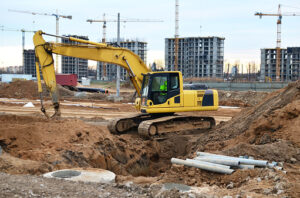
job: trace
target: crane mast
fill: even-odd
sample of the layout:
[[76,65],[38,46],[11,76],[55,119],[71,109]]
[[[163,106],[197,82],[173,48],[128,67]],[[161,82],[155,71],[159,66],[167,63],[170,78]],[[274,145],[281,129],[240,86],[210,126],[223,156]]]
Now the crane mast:
[[[281,10],[281,4],[279,4],[278,7],[278,12],[276,13],[267,13],[257,12],[256,11],[255,16],[260,16],[258,17],[262,18],[262,16],[276,16],[278,17],[277,22],[277,31],[276,48],[276,81],[284,80],[283,72],[280,71],[281,65],[281,32],[282,16],[300,16],[300,14],[294,13],[282,13]],[[281,75],[281,80],[280,77],[280,73]]]
[[175,3],[175,46],[174,63],[174,71],[177,71],[178,69],[178,56],[179,40],[179,0],[176,0]]
[[[279,3],[278,8],[278,12],[277,29],[277,37],[276,54],[277,54],[276,57],[276,81],[280,81],[280,72],[281,74],[280,70],[281,66],[280,68],[281,62],[281,22],[282,18],[281,11],[281,7]],[[281,76],[281,80],[283,81],[283,73]]]
[[[103,30],[102,43],[106,43],[106,27],[105,12],[103,15],[103,21],[104,19],[103,26]],[[103,63],[103,78],[106,79],[107,78],[106,69],[106,63]]]
[[[29,14],[36,15],[50,16],[54,16],[56,20],[56,36],[59,36],[59,18],[66,18],[71,20],[72,18],[72,16],[70,15],[60,15],[58,14],[58,10],[55,11],[57,12],[52,14],[48,13],[43,13],[27,11],[17,10],[10,9],[7,11],[14,12]],[[56,72],[58,72],[58,55],[56,55]],[[56,37],[56,42],[58,42],[58,37]]]

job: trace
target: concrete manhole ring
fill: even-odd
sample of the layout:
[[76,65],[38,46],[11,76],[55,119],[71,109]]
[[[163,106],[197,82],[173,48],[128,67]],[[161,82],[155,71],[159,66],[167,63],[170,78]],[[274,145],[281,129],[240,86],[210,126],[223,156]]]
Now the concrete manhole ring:
[[94,182],[101,183],[111,183],[115,182],[115,179],[116,175],[112,172],[107,170],[99,169],[92,169],[88,170],[78,169],[63,169],[65,170],[60,170],[43,174],[44,177],[51,178],[62,179],[72,181]]
[[60,170],[62,171],[58,171],[51,174],[53,177],[62,178],[70,178],[78,176],[82,173],[81,172],[74,170]]

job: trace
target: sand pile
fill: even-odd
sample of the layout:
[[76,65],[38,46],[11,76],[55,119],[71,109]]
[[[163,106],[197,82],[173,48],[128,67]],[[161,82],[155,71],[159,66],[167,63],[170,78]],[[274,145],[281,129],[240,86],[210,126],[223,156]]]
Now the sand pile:
[[[274,160],[289,161],[292,157],[300,160],[300,155],[296,153],[299,149],[299,137],[300,119],[299,115],[300,109],[300,81],[298,81],[281,90],[269,94],[266,99],[256,106],[250,109],[246,109],[236,116],[229,122],[219,125],[216,129],[205,137],[199,139],[198,144],[200,150],[222,150],[226,153],[228,149],[228,154],[235,155],[245,155],[245,154],[270,160]],[[273,148],[278,148],[285,149],[285,152]]]
[[[288,163],[285,166],[292,175],[288,175],[288,179],[292,184],[286,187],[291,193],[290,195],[294,196],[298,193],[300,178],[299,174],[300,160],[300,80],[281,90],[271,93],[259,104],[254,107],[246,109],[239,113],[230,122],[222,123],[212,130],[205,132],[199,136],[191,152],[188,156],[193,158],[196,150],[223,154],[233,156],[247,155],[259,159]],[[225,187],[231,183],[236,187],[242,186],[253,178],[267,178],[266,188],[270,188],[276,184],[273,180],[269,180],[270,171],[265,169],[256,169],[243,171],[239,170],[230,175],[221,175],[207,172],[192,168],[172,166],[170,170],[163,176],[165,182],[172,181],[183,182],[189,185],[201,185],[204,183]],[[259,184],[260,188],[264,188],[264,184]],[[253,187],[258,188],[254,186],[249,186],[248,190]],[[186,156],[181,157],[186,159]]]
[[35,82],[31,81],[16,81],[9,84],[1,84],[0,89],[0,98],[28,98],[30,99],[39,97],[37,89],[37,85]]
[[219,100],[219,105],[224,106],[232,106],[247,107],[251,107],[256,105],[262,101],[269,93],[268,92],[264,92],[246,91],[228,91],[218,90]]
[[[37,83],[33,81],[17,81],[7,84],[6,83],[0,85],[0,98],[19,98],[17,99],[23,98],[32,99],[36,99],[40,97],[38,91]],[[59,92],[60,96],[65,97],[67,97],[74,96],[74,92],[71,91],[59,85],[57,85]],[[49,94],[45,85],[46,84],[42,84],[43,88],[43,96],[48,97],[49,97]]]
[[[173,182],[184,183],[188,185],[193,185],[200,186],[204,184],[215,185],[227,189],[237,189],[230,193],[245,191],[268,195],[273,194],[280,193],[277,187],[281,185],[283,191],[292,197],[299,197],[300,193],[300,172],[299,174],[300,163],[300,80],[281,90],[271,93],[259,104],[254,107],[246,109],[237,115],[230,121],[218,125],[215,129],[205,132],[199,136],[190,154],[186,156],[180,156],[184,159],[188,157],[194,157],[196,150],[235,156],[245,155],[252,156],[257,159],[269,160],[270,161],[284,162],[284,167],[288,174],[285,174],[280,171],[275,172],[267,169],[239,170],[230,175],[222,175],[209,172],[194,168],[173,165],[162,177],[164,182]],[[229,191],[224,191],[224,197]],[[262,182],[257,182],[259,178]]]

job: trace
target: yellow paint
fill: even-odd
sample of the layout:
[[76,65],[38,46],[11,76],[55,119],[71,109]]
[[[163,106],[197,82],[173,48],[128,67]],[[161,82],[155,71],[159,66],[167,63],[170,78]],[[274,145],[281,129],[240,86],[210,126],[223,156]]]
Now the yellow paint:
[[[148,112],[146,113],[166,113],[181,112],[202,111],[216,111],[218,108],[218,94],[217,90],[211,90],[213,93],[213,106],[202,106],[203,97],[205,92],[205,90],[184,90],[182,94],[180,95],[181,99],[181,103],[179,104],[178,104],[174,103],[175,97],[178,97],[176,96],[175,96],[167,100],[165,103],[157,105],[150,105],[151,100],[147,100],[147,106],[145,106],[142,103],[141,110]],[[183,99],[183,103],[182,100],[182,95],[184,95]],[[183,104],[182,107],[180,104]]]
[[185,90],[183,91],[184,99],[183,97],[184,105],[182,106],[187,107],[194,107],[195,105],[196,100],[195,99],[195,91],[191,90]]

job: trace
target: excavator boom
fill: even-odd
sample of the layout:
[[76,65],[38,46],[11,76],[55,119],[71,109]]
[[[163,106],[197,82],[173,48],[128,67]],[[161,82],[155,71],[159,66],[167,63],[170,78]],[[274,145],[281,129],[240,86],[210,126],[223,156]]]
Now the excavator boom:
[[[49,43],[45,41],[42,35],[50,35],[38,30],[34,35],[33,40],[35,48],[36,60],[36,65],[38,84],[39,92],[41,96],[42,90],[41,81],[39,73],[39,68],[41,68],[42,75],[45,83],[51,95],[53,104],[55,109],[55,114],[52,116],[59,115],[59,102],[55,75],[54,64],[52,53],[79,58],[91,60],[100,61],[108,63],[116,64],[126,69],[129,75],[130,79],[134,86],[139,96],[142,84],[143,78],[142,74],[150,72],[151,70],[147,68],[143,61],[142,61],[138,55],[127,49],[118,47],[113,47],[105,44],[87,41],[71,37],[67,37],[70,40],[81,44],[75,44]],[[42,110],[47,117],[49,117],[45,112],[45,110],[42,105]]]

